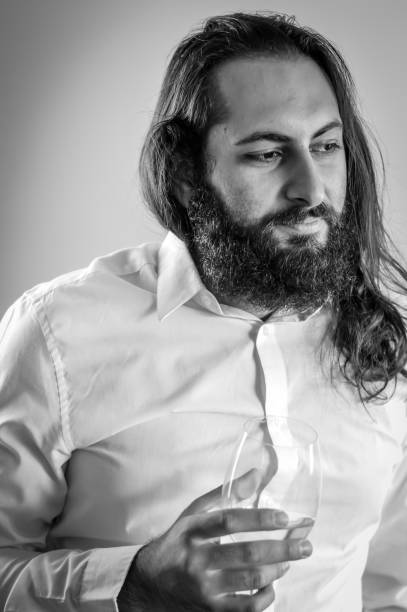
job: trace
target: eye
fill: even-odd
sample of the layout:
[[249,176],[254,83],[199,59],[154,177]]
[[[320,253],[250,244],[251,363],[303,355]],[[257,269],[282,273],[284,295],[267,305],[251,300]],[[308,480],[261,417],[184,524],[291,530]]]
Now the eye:
[[327,142],[314,145],[311,150],[318,153],[326,154],[330,154],[334,153],[339,150],[343,148],[342,147],[340,143],[336,141],[330,141],[332,142]]
[[244,157],[249,160],[269,164],[278,161],[282,157],[282,153],[278,151],[269,151],[254,153],[247,153]]

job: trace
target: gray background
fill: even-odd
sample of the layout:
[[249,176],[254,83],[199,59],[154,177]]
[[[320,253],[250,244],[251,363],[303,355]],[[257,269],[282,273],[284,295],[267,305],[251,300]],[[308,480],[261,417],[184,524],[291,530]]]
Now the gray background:
[[399,249],[407,256],[405,188],[407,82],[405,64],[407,56],[407,0],[277,0],[270,2],[163,0],[0,0],[0,245],[0,313],[27,288],[64,272],[84,266],[94,257],[119,248],[162,238],[163,232],[142,205],[138,190],[137,169],[138,154],[149,122],[169,55],[179,40],[194,26],[209,15],[238,10],[277,10],[296,15],[300,22],[319,30],[336,43],[348,62],[356,81],[364,114],[382,146],[387,169],[386,222]]

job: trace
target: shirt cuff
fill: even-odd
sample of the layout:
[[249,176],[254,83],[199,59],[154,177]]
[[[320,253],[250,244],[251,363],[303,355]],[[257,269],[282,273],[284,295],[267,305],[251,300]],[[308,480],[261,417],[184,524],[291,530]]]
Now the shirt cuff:
[[118,607],[116,601],[132,562],[136,554],[142,546],[130,546],[114,547],[93,549],[90,553],[89,559],[83,577],[83,581],[79,600],[81,612],[118,612]]

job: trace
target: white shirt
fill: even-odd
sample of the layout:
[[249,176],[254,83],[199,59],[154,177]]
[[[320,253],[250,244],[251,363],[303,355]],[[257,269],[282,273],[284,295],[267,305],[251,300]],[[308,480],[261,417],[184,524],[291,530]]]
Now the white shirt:
[[361,405],[354,387],[343,381],[336,370],[332,382],[323,339],[331,315],[327,307],[308,317],[279,317],[263,321],[246,312],[220,304],[203,285],[183,243],[170,233],[162,244],[126,250],[96,260],[87,268],[38,286],[24,294],[5,315],[0,330],[0,607],[4,612],[103,612],[118,610],[115,601],[133,557],[141,545],[165,531],[192,500],[221,484],[236,436],[246,418],[274,412],[304,419],[319,432],[324,480],[319,515],[310,537],[315,551],[309,559],[294,562],[278,586],[277,612],[360,612],[363,604],[366,610],[407,610],[407,514],[406,385],[400,380],[395,395],[385,404]]

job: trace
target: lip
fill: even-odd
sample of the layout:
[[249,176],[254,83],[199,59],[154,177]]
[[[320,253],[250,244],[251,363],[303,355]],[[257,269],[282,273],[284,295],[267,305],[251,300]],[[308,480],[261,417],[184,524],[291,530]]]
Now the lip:
[[320,217],[316,218],[310,217],[299,223],[287,225],[283,225],[279,226],[279,229],[284,231],[291,232],[289,231],[300,232],[311,233],[319,230],[326,226],[326,221]]
[[303,225],[303,224],[307,225],[311,225],[319,223],[322,220],[321,217],[308,217],[303,221],[298,224],[299,225]]

